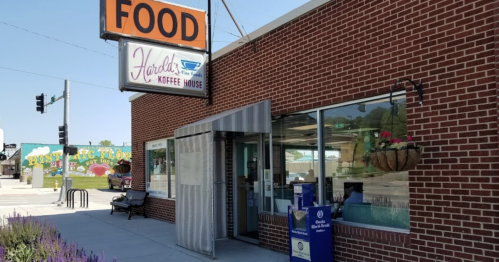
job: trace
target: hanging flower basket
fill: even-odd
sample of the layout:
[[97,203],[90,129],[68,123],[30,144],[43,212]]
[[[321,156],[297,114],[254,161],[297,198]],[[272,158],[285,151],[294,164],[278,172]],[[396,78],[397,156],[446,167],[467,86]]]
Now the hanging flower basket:
[[422,150],[418,147],[409,146],[399,149],[393,148],[389,148],[377,149],[371,152],[370,159],[371,164],[378,169],[386,172],[399,171],[405,171],[409,170],[414,169],[419,162],[421,157],[421,152]]
[[129,173],[131,170],[131,166],[129,161],[126,161],[122,159],[116,163],[118,164],[113,167],[114,171],[120,173],[124,174],[125,173]]

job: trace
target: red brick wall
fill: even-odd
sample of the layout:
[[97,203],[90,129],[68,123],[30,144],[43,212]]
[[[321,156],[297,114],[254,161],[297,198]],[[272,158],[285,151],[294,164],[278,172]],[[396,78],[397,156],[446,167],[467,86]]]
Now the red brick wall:
[[155,198],[148,198],[147,202],[146,203],[146,213],[148,217],[150,217],[170,222],[175,223],[176,219],[175,214],[175,201],[173,200],[167,200]]
[[[335,225],[333,230],[334,234],[334,240],[333,244],[335,248],[334,251],[335,261],[346,261],[350,262],[367,261],[384,261],[388,262],[403,261],[427,261],[425,260],[419,260],[416,256],[412,255],[412,251],[410,248],[410,238],[408,234],[390,232],[360,228],[342,225]],[[437,261],[443,261],[441,256],[431,256],[432,259],[437,259]],[[417,252],[417,254],[425,256],[424,254],[429,248]]]
[[[132,141],[134,188],[144,190],[144,142],[172,136],[175,129],[219,112],[271,98],[273,115],[314,108],[390,92],[389,87],[399,78],[407,77],[424,83],[424,104],[419,106],[416,92],[408,88],[407,97],[408,130],[417,142],[426,145],[421,164],[409,174],[411,233],[404,240],[404,247],[399,247],[390,242],[376,244],[384,238],[358,236],[352,232],[367,232],[362,229],[347,229],[335,237],[335,261],[390,261],[387,257],[393,257],[392,261],[499,261],[499,227],[498,88],[496,65],[498,61],[497,40],[497,0],[443,0],[383,1],[337,0],[319,8],[257,39],[253,45],[245,45],[214,61],[213,70],[213,105],[206,105],[204,100],[200,99],[148,94],[132,102]],[[260,226],[263,231],[272,224],[263,221]],[[164,210],[159,215],[166,217],[168,211]],[[271,243],[264,237],[261,243]],[[358,241],[354,246],[350,241]]]
[[267,248],[278,251],[284,252],[288,252],[289,246],[288,221],[286,220],[289,218],[282,216],[273,216],[265,214],[259,214],[259,233],[260,245]]

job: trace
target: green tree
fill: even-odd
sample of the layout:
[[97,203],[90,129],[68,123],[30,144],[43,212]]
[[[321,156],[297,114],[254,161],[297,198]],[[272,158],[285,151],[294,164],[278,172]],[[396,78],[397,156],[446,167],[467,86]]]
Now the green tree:
[[99,144],[101,146],[114,146],[110,140],[102,140],[104,141],[100,141]]
[[295,159],[299,159],[303,157],[303,154],[297,150],[285,150],[289,153],[290,153],[294,155],[294,159],[297,160]]

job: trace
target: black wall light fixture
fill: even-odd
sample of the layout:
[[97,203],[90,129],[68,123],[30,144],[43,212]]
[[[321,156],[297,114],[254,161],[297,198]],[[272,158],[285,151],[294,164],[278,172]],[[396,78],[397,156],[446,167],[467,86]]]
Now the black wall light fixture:
[[412,84],[414,85],[413,90],[415,90],[418,92],[419,100],[419,104],[422,105],[423,103],[423,91],[422,89],[423,85],[421,79],[418,84],[417,84],[410,79],[406,78],[403,79],[398,79],[394,84],[391,89],[390,94],[390,104],[393,105],[394,105],[393,101],[392,100],[392,94],[394,90],[399,83],[404,81],[408,81]]

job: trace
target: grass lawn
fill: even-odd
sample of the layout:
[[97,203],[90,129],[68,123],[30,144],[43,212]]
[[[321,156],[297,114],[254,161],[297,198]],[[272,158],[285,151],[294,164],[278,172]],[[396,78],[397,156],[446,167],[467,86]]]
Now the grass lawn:
[[[73,188],[88,189],[104,189],[108,188],[107,176],[99,177],[88,177],[74,176],[70,175],[73,179]],[[61,188],[62,182],[62,175],[58,175],[53,177],[44,177],[44,188],[53,188],[56,179],[58,183],[58,188]]]

